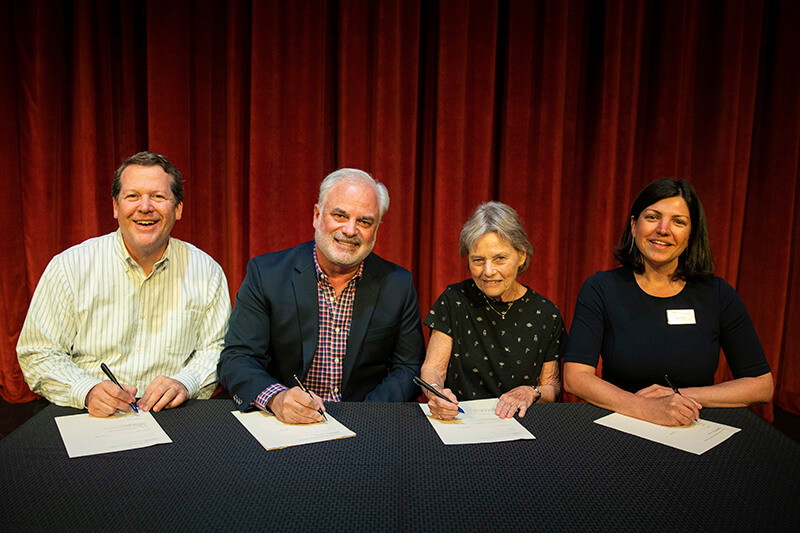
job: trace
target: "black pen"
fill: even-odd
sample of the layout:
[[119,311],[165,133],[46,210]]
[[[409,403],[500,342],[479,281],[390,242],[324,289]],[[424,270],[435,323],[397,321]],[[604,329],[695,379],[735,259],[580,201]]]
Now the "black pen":
[[682,395],[678,389],[672,382],[666,373],[664,376],[665,380],[668,385],[668,386],[672,388],[675,394],[682,396]]
[[665,380],[669,387],[671,387],[675,393],[682,396],[678,389],[671,381],[667,374],[664,375]]
[[[118,386],[121,390],[126,391],[121,385],[108,367],[105,363],[101,363],[101,368],[103,372],[107,375],[110,380]],[[135,402],[131,402],[130,405],[134,411],[134,412],[138,414],[138,409]]]
[[[314,399],[310,392],[309,392],[303,384],[296,375],[293,375],[293,376],[295,380],[298,384],[302,391],[307,393],[312,400],[313,401]],[[322,416],[327,423],[327,418],[321,408],[316,409]]]
[[[440,398],[450,403],[455,403],[422,379],[414,376],[413,380],[416,384],[422,387],[431,392]],[[463,414],[464,412],[461,407],[457,407],[459,412]]]

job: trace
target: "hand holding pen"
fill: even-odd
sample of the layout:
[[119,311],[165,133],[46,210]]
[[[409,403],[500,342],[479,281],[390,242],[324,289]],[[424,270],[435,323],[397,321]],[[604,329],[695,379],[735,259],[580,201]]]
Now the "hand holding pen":
[[694,398],[682,395],[670,378],[665,374],[666,387],[659,383],[655,383],[634,393],[638,397],[642,397],[644,401],[637,401],[638,406],[633,410],[639,413],[631,415],[653,423],[668,426],[679,426],[691,424],[699,419],[699,412],[702,407]]
[[104,362],[101,366],[102,371],[109,377],[109,381],[103,381],[93,387],[86,396],[85,403],[90,415],[101,417],[111,416],[117,411],[128,411],[132,409],[136,412],[138,411],[135,401],[135,397],[137,390],[135,386],[122,386]]
[[[307,389],[296,375],[293,375],[293,377],[302,391],[306,393],[312,401],[316,402],[316,400]],[[323,418],[325,422],[327,422],[327,418],[323,412],[322,408],[318,408],[317,411]]]
[[[664,377],[666,384],[672,389],[675,394],[684,398],[678,388],[671,380],[667,374],[665,374]],[[698,415],[694,417],[694,421],[699,420],[699,410],[702,409],[702,405],[701,405],[692,398],[687,398],[687,400],[693,404],[693,407],[695,407]]]
[[674,393],[682,396],[678,389],[672,382],[667,374],[665,374],[664,377],[666,382],[669,387],[673,389]]
[[[464,413],[463,409],[457,406],[457,399],[448,388],[440,392],[440,391],[430,384],[418,377],[414,377],[412,381],[435,396],[429,398],[429,407],[434,416],[443,420],[449,420],[454,418],[459,413]],[[437,398],[443,400],[438,402]],[[445,393],[449,394],[449,398]]]

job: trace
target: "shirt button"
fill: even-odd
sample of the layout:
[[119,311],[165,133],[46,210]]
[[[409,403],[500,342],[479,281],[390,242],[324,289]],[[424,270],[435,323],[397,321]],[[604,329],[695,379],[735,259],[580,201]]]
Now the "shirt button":
[[338,328],[334,328],[334,330],[337,334],[338,333],[340,332],[340,328],[336,327]]
[[335,302],[335,297],[331,296],[330,298],[329,296],[329,300],[332,302]]
[[338,364],[339,363],[339,359],[338,357],[334,357],[333,361]]
[[333,390],[334,393],[338,393],[339,391],[338,387],[334,387]]

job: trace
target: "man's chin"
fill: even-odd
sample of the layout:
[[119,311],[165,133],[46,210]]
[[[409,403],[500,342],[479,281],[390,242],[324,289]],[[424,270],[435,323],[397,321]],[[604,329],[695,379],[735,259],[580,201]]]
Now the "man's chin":
[[334,250],[328,250],[329,254],[325,256],[331,255],[328,258],[331,263],[343,268],[350,268],[358,265],[372,252],[372,247],[363,245],[352,251]]
[[318,227],[315,233],[315,240],[317,253],[323,255],[328,262],[340,268],[348,269],[356,266],[364,260],[372,251],[374,244],[367,242],[363,242],[356,247],[343,245],[338,242],[331,236],[321,234]]
[[336,253],[333,257],[329,258],[330,261],[338,266],[343,267],[352,267],[357,265],[369,254],[358,253],[346,254],[340,253]]

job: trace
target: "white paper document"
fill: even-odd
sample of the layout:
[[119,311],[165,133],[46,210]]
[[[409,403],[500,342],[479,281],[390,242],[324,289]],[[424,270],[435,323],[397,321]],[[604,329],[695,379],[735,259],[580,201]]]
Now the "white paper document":
[[419,404],[421,408],[442,441],[445,445],[488,443],[536,438],[514,418],[502,419],[495,415],[495,409],[498,398],[489,399],[461,401],[457,404],[465,411],[452,420],[444,421],[433,417],[427,404]]
[[119,412],[110,417],[103,418],[90,416],[88,413],[56,417],[55,421],[70,458],[141,448],[159,444],[173,443],[150,413],[141,411],[137,414]]
[[263,411],[255,411],[244,413],[237,411],[231,412],[256,439],[268,450],[276,449],[355,436],[355,433],[333,418],[330,414],[326,413],[327,421],[313,424],[286,424],[280,421],[273,415]]
[[675,448],[699,455],[720,444],[741,429],[701,419],[694,423],[687,426],[663,426],[615,413],[596,419],[595,423]]

